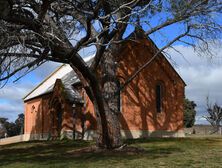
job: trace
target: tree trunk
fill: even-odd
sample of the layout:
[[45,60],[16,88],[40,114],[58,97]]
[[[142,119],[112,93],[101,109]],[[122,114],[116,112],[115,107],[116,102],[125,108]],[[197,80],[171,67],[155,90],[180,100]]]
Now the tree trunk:
[[112,52],[108,50],[104,55],[101,66],[101,75],[102,73],[101,85],[102,89],[105,113],[107,119],[107,123],[109,136],[111,143],[112,148],[116,148],[121,146],[122,145],[120,127],[119,117],[120,109],[120,99],[119,88],[119,84],[118,80],[116,76],[116,64],[114,56]]
[[10,13],[11,8],[9,2],[10,1],[5,0],[1,0],[0,3],[0,18],[4,18],[8,16]]
[[96,76],[89,68],[85,63],[81,57],[80,56],[78,57],[72,58],[70,65],[77,74],[81,81],[86,91],[94,106],[95,111],[97,120],[97,132],[98,136],[97,145],[98,147],[107,148],[109,149],[113,147],[112,146],[109,136],[107,121],[104,104],[102,92],[100,88],[99,81],[96,77]]
[[81,81],[88,95],[93,103],[97,119],[97,131],[98,137],[97,142],[97,146],[109,149],[116,148],[122,145],[120,130],[119,117],[119,107],[118,109],[119,102],[119,98],[118,89],[119,91],[118,81],[116,77],[116,63],[113,55],[110,51],[104,54],[104,58],[99,69],[100,69],[100,73],[96,75],[89,68],[84,62],[81,58],[76,58],[76,57],[72,59],[70,64],[71,66],[77,74]]

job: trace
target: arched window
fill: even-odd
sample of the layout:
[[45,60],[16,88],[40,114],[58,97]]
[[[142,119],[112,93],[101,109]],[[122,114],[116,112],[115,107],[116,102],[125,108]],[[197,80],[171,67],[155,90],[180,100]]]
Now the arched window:
[[163,84],[162,83],[158,83],[156,86],[155,90],[156,94],[156,110],[159,114],[160,113],[163,111],[163,106],[162,108],[163,104]]
[[31,113],[36,112],[36,109],[34,105],[31,107]]

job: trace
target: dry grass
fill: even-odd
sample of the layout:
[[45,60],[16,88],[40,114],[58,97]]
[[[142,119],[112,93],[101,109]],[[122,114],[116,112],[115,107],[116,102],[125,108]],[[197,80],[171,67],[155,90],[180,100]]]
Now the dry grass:
[[113,151],[97,150],[95,146],[94,142],[76,141],[53,141],[38,142],[40,141],[15,144],[0,147],[0,166],[5,167],[30,167],[34,168],[45,167],[61,167],[98,168],[102,167],[109,168],[113,167],[118,168],[131,167],[133,168],[138,167],[164,167],[168,168],[173,167],[190,167],[188,168],[197,167],[221,167],[222,163],[222,138],[197,138],[175,139],[147,139],[129,140],[127,141],[128,147],[123,150],[117,151]]

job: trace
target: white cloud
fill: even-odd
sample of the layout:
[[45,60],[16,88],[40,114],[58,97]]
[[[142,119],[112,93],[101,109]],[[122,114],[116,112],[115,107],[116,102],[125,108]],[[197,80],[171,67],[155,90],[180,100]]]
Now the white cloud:
[[15,84],[9,83],[9,84],[4,87],[5,88],[0,89],[0,117],[4,117],[8,118],[12,121],[14,121],[16,118],[18,114],[23,113],[24,109],[23,108],[23,102],[22,98],[34,87],[34,84],[29,83],[25,84],[23,83]]
[[197,55],[194,51],[192,47],[178,46],[174,46],[176,50],[180,51],[184,55],[182,56],[174,50],[168,50],[168,52],[171,56],[171,61],[175,65],[176,69],[181,76],[187,84],[186,89],[186,96],[190,99],[196,102],[197,106],[197,112],[196,123],[203,123],[204,120],[201,117],[206,114],[206,98],[208,95],[212,103],[216,102],[220,105],[222,105],[222,88],[221,90],[222,82],[221,78],[222,76],[222,48],[215,48],[215,54],[212,59],[205,55],[201,57]]
[[7,85],[2,89],[0,89],[0,99],[1,99],[5,98],[3,99],[17,100],[17,99],[22,97],[29,92],[27,91],[30,91],[34,86],[34,84],[25,84],[25,86],[23,82],[23,84],[11,84]]
[[18,100],[12,101],[14,100],[6,99],[0,99],[0,117],[4,117],[9,119],[10,121],[14,121],[17,117],[18,114],[23,113],[24,109],[23,106],[23,102],[22,100],[18,98]]
[[55,70],[61,64],[50,62],[44,64],[37,69],[26,76],[20,79],[18,82],[14,83],[8,83],[4,88],[0,89],[0,117],[4,117],[9,118],[10,121],[14,121],[17,117],[17,115],[24,112],[23,97],[27,94],[47,76]]

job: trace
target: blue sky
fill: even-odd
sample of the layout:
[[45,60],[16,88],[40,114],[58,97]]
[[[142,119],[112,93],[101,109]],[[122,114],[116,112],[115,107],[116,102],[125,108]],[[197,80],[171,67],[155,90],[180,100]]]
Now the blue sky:
[[217,103],[222,106],[222,98],[221,100],[222,92],[221,88],[222,84],[221,76],[222,78],[222,48],[217,48],[219,47],[214,46],[215,53],[213,58],[209,58],[208,56],[204,56],[200,57],[194,52],[193,48],[186,46],[178,45],[174,47],[184,55],[182,56],[173,50],[168,51],[171,55],[171,61],[178,72],[187,84],[185,91],[186,93],[186,97],[196,102],[197,106],[196,111],[197,109],[196,123],[200,124],[201,123],[208,123],[201,117],[206,114],[206,97],[209,96],[210,102],[213,103]]
[[15,83],[12,82],[12,80],[8,83],[7,84],[4,88],[0,89],[0,117],[4,117],[9,118],[10,121],[14,121],[17,117],[17,115],[24,112],[23,100],[21,99],[29,92],[39,83],[57,67],[61,64],[50,62],[49,62],[39,67],[39,68],[32,72],[27,75]]

